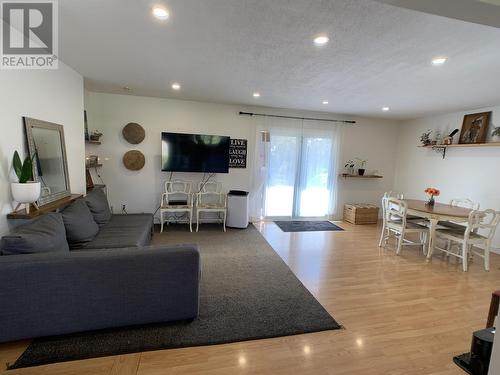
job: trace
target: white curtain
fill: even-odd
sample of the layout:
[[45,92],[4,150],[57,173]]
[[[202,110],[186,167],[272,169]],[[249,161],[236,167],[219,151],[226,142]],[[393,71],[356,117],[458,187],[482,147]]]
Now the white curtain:
[[256,136],[250,204],[251,216],[253,220],[269,217],[313,216],[332,217],[335,213],[336,203],[337,180],[339,157],[339,149],[342,126],[331,122],[263,117],[254,118]]

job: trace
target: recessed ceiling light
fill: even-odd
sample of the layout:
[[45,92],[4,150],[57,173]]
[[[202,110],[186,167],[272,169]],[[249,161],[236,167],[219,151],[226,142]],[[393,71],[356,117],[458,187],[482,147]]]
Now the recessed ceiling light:
[[382,111],[386,112],[390,110],[390,108],[386,106],[381,108],[382,110]]
[[432,60],[432,64],[435,66],[443,65],[447,60],[447,58],[445,57],[437,57],[433,59]]
[[314,44],[317,46],[322,46],[326,45],[329,41],[329,38],[326,36],[322,35],[320,36],[316,36],[318,37],[314,38]]
[[329,102],[325,100],[321,102],[323,103],[322,104],[326,105],[330,103]]
[[253,97],[258,98],[261,96],[259,92],[254,92],[253,95]]
[[154,7],[152,12],[155,17],[161,20],[165,20],[169,18],[169,14],[167,10],[165,8],[157,6],[158,7]]
[[171,87],[172,87],[173,90],[180,90],[181,86],[179,83],[173,83]]

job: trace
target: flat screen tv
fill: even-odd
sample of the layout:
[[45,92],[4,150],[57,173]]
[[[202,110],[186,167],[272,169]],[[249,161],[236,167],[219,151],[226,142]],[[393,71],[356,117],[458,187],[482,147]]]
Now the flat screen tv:
[[230,137],[225,136],[190,134],[174,133],[162,132],[162,171],[175,172],[192,172],[215,173],[228,173],[229,163],[229,153]]

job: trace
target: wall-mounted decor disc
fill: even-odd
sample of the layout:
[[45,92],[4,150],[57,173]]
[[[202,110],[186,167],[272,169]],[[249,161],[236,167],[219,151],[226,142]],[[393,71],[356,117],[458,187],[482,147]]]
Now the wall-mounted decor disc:
[[126,168],[133,171],[137,171],[142,169],[144,167],[145,163],[145,157],[143,153],[137,150],[132,150],[127,152],[126,152],[123,157],[123,163]]
[[125,126],[124,127],[122,131],[123,136],[129,143],[134,144],[138,144],[142,142],[144,140],[145,136],[145,132],[144,128],[140,125],[136,123],[130,122],[132,123],[129,123]]

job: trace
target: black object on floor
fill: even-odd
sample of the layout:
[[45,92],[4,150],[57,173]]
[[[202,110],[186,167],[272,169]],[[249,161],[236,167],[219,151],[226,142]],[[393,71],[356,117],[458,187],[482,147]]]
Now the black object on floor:
[[244,230],[230,230],[224,233],[218,225],[205,224],[195,238],[183,228],[167,227],[167,233],[154,235],[153,245],[186,243],[196,241],[199,245],[202,269],[200,289],[200,313],[198,318],[192,322],[164,323],[87,332],[55,337],[35,339],[10,369],[20,368],[59,362],[155,350],[226,343],[307,333],[328,330],[341,329],[339,325],[304,286],[260,234],[253,225]]
[[454,357],[453,358],[454,363],[456,364],[467,373],[472,375],[472,373],[470,370],[470,358],[471,354],[469,353],[465,353]]
[[297,232],[320,231],[343,231],[344,229],[328,221],[273,221],[283,232]]

